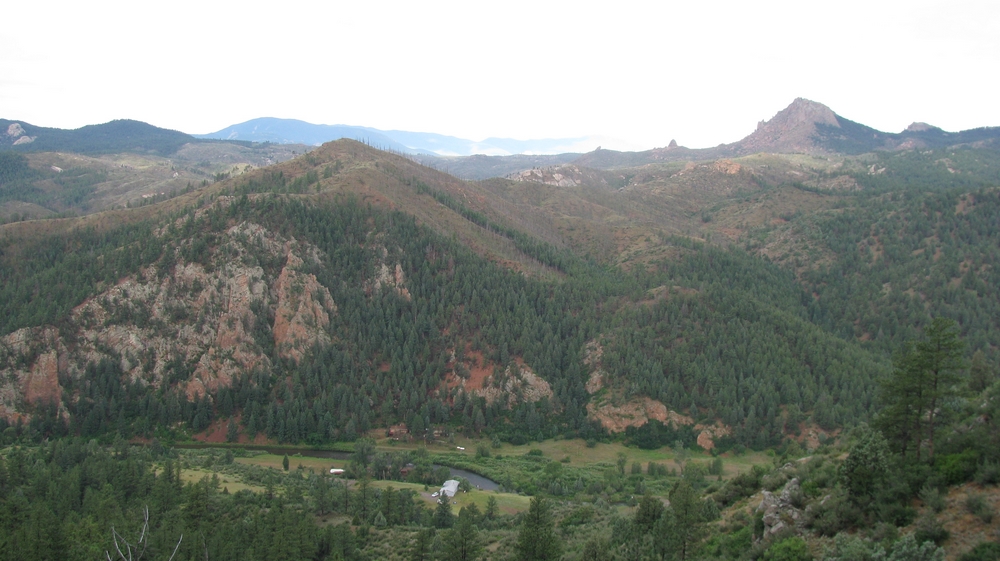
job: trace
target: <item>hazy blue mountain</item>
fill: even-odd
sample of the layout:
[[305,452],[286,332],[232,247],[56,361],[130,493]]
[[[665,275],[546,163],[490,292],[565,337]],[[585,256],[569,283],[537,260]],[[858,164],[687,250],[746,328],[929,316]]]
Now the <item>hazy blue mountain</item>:
[[412,150],[430,152],[440,156],[467,156],[476,155],[499,156],[526,154],[538,155],[545,154],[580,153],[592,150],[600,145],[601,139],[592,137],[522,140],[492,137],[478,142],[460,138],[432,133],[391,130],[382,132]]
[[213,133],[193,135],[197,138],[317,145],[344,138],[364,141],[371,145],[407,153],[443,156],[468,156],[477,154],[492,155],[581,153],[592,150],[601,144],[602,139],[594,137],[555,139],[520,140],[504,138],[491,138],[481,141],[476,141],[434,133],[393,130],[385,131],[368,127],[341,125],[318,125],[295,119],[259,118],[228,127]]
[[299,120],[267,117],[254,119],[222,129],[213,133],[194,135],[196,138],[234,140],[288,144],[320,145],[326,142],[343,138],[362,141],[377,147],[409,153],[419,152],[395,140],[381,131],[373,128],[344,125],[318,125]]

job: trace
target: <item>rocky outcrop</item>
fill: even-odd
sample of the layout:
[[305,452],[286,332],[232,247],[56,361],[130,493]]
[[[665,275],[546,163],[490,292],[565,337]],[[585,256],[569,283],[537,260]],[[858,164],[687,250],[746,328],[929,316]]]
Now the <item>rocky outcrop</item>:
[[[124,279],[76,307],[58,330],[53,327],[23,328],[0,339],[0,416],[11,420],[24,413],[28,404],[49,401],[59,402],[63,391],[59,379],[73,380],[82,376],[88,363],[108,359],[117,362],[130,380],[153,385],[176,384],[191,398],[231,384],[235,376],[270,364],[268,349],[272,344],[278,356],[298,362],[313,345],[330,342],[329,323],[337,308],[328,290],[311,274],[303,271],[308,263],[320,263],[321,253],[313,246],[282,237],[255,224],[240,223],[223,232],[216,244],[192,263],[181,258],[188,240],[179,244],[175,266],[165,272],[154,266]],[[284,265],[264,267],[260,262],[280,263]]]
[[592,369],[585,387],[586,391],[592,395],[598,392],[603,386],[606,373],[600,366],[603,355],[603,347],[598,340],[592,340],[585,345],[584,354],[584,365]]
[[799,534],[804,529],[805,519],[802,510],[795,506],[801,493],[800,484],[798,478],[793,478],[785,484],[780,494],[776,495],[766,490],[762,491],[763,498],[755,512],[762,513],[764,526],[763,539],[766,540],[784,531],[791,530]]
[[839,128],[840,124],[835,113],[825,105],[802,98],[797,98],[793,103],[769,120],[760,122],[755,132],[739,142],[739,151],[743,154],[763,152],[798,153],[807,153],[820,151],[813,141],[818,124]]
[[294,268],[301,265],[301,260],[289,251],[288,262],[277,280],[276,289],[277,300],[273,330],[275,344],[279,356],[299,361],[313,345],[329,343],[331,339],[325,328],[329,325],[330,314],[336,312],[336,307],[328,290],[319,283],[314,275],[300,273]]
[[[401,264],[397,262],[391,269],[388,263],[381,262],[371,279],[366,285],[366,291],[369,295],[387,288],[394,290],[397,294],[407,300],[411,300],[411,295],[405,285],[406,279]],[[387,250],[383,247],[383,256],[387,255]]]
[[549,384],[545,380],[538,376],[528,367],[524,365],[517,365],[516,369],[512,369],[509,365],[500,376],[490,375],[486,380],[483,388],[474,391],[475,394],[485,398],[486,402],[491,404],[497,401],[505,402],[508,407],[512,407],[518,403],[525,402],[536,402],[544,398],[551,398],[553,393]]
[[591,174],[586,173],[577,166],[572,164],[565,164],[548,168],[535,168],[521,171],[507,177],[515,181],[543,183],[549,185],[560,187],[575,187],[585,183],[590,184],[603,182]]
[[671,411],[662,403],[647,397],[638,397],[619,404],[608,402],[597,403],[593,400],[587,404],[588,417],[598,421],[611,432],[622,432],[628,427],[639,427],[654,419],[667,424],[671,422],[684,425],[693,424],[693,420]]

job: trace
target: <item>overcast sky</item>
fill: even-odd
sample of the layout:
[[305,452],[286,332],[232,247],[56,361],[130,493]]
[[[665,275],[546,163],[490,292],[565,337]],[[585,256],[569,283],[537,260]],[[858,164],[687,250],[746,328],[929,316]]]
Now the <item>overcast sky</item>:
[[0,38],[0,116],[42,126],[73,128],[126,117],[190,133],[207,133],[260,116],[294,118],[320,124],[344,124],[446,134],[478,141],[490,136],[529,139],[600,135],[621,140],[603,147],[652,148],[676,139],[682,146],[703,147],[736,141],[800,96],[824,103],[843,116],[887,132],[898,132],[915,120],[953,130],[1000,125],[1000,5],[995,0],[776,2],[663,1],[594,3],[529,1],[459,2],[230,2],[212,1],[131,2],[22,0],[5,3]]

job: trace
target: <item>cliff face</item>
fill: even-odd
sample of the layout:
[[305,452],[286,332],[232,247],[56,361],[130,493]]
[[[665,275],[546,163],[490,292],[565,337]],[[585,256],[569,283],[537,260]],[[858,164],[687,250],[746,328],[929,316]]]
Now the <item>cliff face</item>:
[[322,259],[319,251],[313,246],[284,238],[256,224],[244,222],[226,229],[211,247],[205,246],[196,263],[179,257],[171,271],[159,271],[153,266],[125,279],[78,306],[59,327],[47,326],[21,329],[0,339],[0,415],[12,421],[24,412],[26,403],[60,401],[64,390],[60,381],[81,377],[88,363],[105,359],[116,360],[131,379],[156,386],[176,382],[191,398],[230,384],[237,374],[270,365],[270,346],[279,357],[299,361],[313,344],[331,341],[327,328],[337,309],[330,292],[303,268]]

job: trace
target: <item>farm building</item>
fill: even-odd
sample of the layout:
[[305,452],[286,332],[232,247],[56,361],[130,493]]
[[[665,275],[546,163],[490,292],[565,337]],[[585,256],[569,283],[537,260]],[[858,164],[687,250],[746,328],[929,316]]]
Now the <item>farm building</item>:
[[458,480],[449,480],[445,481],[440,491],[440,499],[445,501],[445,497],[452,498],[454,497],[458,490],[459,484]]

